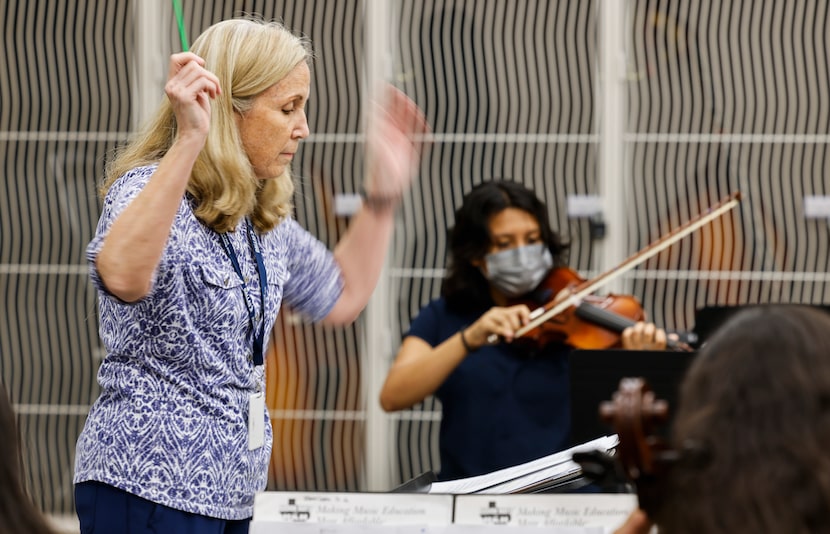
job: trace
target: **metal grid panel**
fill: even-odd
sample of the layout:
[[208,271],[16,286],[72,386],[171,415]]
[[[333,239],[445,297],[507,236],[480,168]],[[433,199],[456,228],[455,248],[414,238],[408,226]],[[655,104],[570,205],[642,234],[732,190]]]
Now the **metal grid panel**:
[[[404,332],[421,306],[439,295],[446,257],[446,234],[464,194],[479,182],[496,177],[512,178],[528,185],[549,205],[551,222],[572,242],[571,261],[576,268],[588,269],[591,265],[593,249],[587,222],[567,218],[565,207],[569,194],[596,194],[597,143],[594,92],[596,22],[594,2],[553,2],[534,0],[515,2],[435,1],[401,0],[398,32],[402,46],[399,61],[402,87],[424,110],[435,134],[417,186],[405,206],[396,244],[393,274],[399,293],[398,332]],[[440,414],[438,401],[430,397],[418,406],[395,415],[398,458],[393,475],[397,484],[430,469],[438,471],[437,437]]]
[[39,505],[47,511],[68,512],[72,505],[72,461],[75,442],[95,390],[94,380],[99,359],[95,296],[89,285],[84,250],[96,224],[98,209],[95,193],[95,177],[103,175],[103,155],[122,138],[130,119],[129,80],[127,53],[134,39],[128,21],[129,4],[100,1],[82,2],[1,2],[4,43],[0,56],[0,143],[3,152],[0,203],[0,301],[4,307],[0,324],[0,370],[18,414],[29,486]]
[[[696,214],[728,192],[740,188],[745,197],[740,208],[628,274],[632,289],[660,325],[688,329],[694,309],[703,305],[777,301],[828,302],[828,221],[804,218],[802,196],[828,193],[825,147],[828,139],[827,5],[817,0],[801,2],[674,2],[649,0],[628,3],[627,34],[628,118],[625,179],[631,183],[628,247],[632,252]],[[0,56],[0,143],[5,154],[0,199],[0,371],[19,413],[32,491],[44,510],[70,514],[73,445],[97,388],[94,379],[100,357],[94,296],[87,280],[83,252],[98,215],[93,186],[103,172],[104,155],[127,135],[132,120],[130,51],[136,44],[129,2],[2,2],[5,46]],[[596,21],[599,2],[396,0],[394,26],[400,46],[394,53],[394,81],[426,109],[434,134],[416,186],[406,198],[398,223],[390,272],[396,316],[388,318],[394,333],[402,332],[419,308],[438,293],[445,260],[445,236],[460,198],[476,183],[493,176],[514,177],[533,187],[552,208],[552,223],[573,241],[572,266],[588,273],[595,258],[587,222],[566,217],[567,196],[597,192]],[[268,363],[268,401],[276,435],[269,485],[272,489],[365,490],[365,405],[376,401],[377,391],[364,391],[358,342],[363,324],[342,330],[302,325],[286,312],[278,323]],[[309,115],[313,134],[298,154],[296,212],[300,222],[332,247],[348,223],[332,213],[334,195],[356,191],[363,172],[361,114],[363,6],[360,0],[208,3],[184,1],[188,34],[194,36],[215,21],[244,13],[258,13],[310,36],[316,50]],[[395,425],[393,485],[437,466],[437,407],[432,398],[415,409],[390,416]],[[177,29],[168,17],[162,27],[170,50],[179,49]]]
[[737,189],[744,195],[740,207],[644,265],[642,271],[633,273],[635,291],[658,322],[677,328],[691,328],[695,309],[708,305],[777,302],[830,303],[827,219],[806,219],[802,204],[805,195],[828,195],[828,100],[830,89],[826,3],[815,1],[788,3],[770,1],[716,2],[673,2],[654,0],[632,3],[629,51],[629,128],[625,138],[631,158],[633,192],[629,244],[634,251]]

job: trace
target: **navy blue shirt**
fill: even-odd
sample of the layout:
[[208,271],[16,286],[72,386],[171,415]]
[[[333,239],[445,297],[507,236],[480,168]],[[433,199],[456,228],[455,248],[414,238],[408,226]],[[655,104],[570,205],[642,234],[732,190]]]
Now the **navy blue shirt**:
[[[568,354],[571,348],[554,343],[542,349],[529,350],[517,344],[501,344],[483,347],[470,353],[438,389],[434,395],[443,403],[439,442],[441,465],[438,479],[447,480],[478,475],[529,461],[568,448],[570,423]],[[449,311],[442,297],[426,305],[412,323],[406,335],[418,337],[435,347],[476,320],[478,316],[461,316]]]

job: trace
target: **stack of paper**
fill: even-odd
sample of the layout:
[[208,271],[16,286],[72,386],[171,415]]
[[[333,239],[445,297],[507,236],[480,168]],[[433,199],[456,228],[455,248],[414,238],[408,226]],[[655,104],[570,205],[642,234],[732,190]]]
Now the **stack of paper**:
[[581,477],[581,466],[572,460],[573,453],[598,450],[608,453],[612,452],[619,443],[618,435],[612,435],[599,438],[562,451],[522,464],[478,476],[441,482],[432,482],[428,493],[459,494],[486,493],[490,494],[531,493],[550,489]]

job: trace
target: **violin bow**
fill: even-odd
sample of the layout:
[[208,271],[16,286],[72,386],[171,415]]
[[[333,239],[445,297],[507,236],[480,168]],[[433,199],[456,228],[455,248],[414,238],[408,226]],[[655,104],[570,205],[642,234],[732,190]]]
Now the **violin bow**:
[[709,222],[731,210],[738,204],[741,198],[740,192],[736,191],[668,234],[659,238],[625,260],[617,266],[590,280],[586,281],[574,288],[566,298],[551,303],[532,311],[530,322],[516,331],[515,337],[521,337],[572,306],[578,306],[583,298],[672,245],[684,237],[697,230]]

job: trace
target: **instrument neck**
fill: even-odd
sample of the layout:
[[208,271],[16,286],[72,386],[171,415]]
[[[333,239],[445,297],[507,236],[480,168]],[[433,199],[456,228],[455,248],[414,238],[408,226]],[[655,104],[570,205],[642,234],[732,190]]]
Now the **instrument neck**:
[[[583,301],[576,307],[574,312],[579,318],[610,330],[620,334],[627,328],[636,324],[636,322],[629,318]],[[673,350],[684,351],[692,351],[690,344],[696,344],[697,340],[696,334],[687,332],[681,332],[667,331],[668,336],[667,343],[667,347]]]

